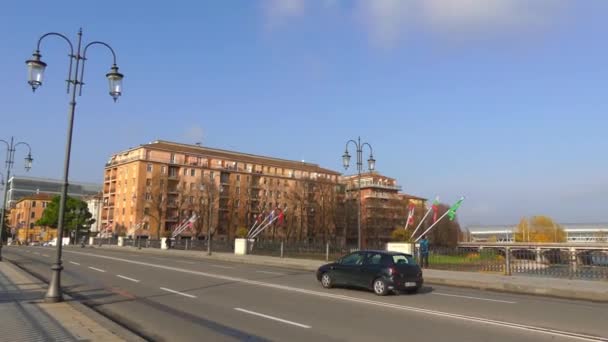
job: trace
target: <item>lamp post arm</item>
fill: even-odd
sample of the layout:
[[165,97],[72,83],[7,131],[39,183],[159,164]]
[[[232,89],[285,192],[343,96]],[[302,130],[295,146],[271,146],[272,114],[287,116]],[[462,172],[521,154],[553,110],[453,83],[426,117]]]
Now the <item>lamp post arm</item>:
[[345,150],[348,151],[348,147],[351,142],[354,144],[356,149],[358,150],[359,148],[359,146],[357,142],[351,139],[346,142]]
[[373,151],[372,146],[368,143],[366,142],[362,144],[361,147],[361,149],[362,151],[364,146],[368,146],[370,150],[370,155],[373,155]]
[[86,54],[89,47],[95,45],[100,45],[104,46],[108,48],[112,54],[113,58],[113,66],[116,67],[116,55],[114,51],[111,46],[104,42],[98,41],[94,41],[87,44],[84,49],[82,58],[83,60],[82,66],[80,72],[80,83],[79,96],[81,96],[82,90],[82,86],[84,83],[84,73],[86,58]]
[[[67,42],[70,48],[70,52],[69,56],[70,58],[68,74],[67,85],[67,93],[69,93],[70,88],[70,84],[72,81],[72,62],[74,58],[78,58],[79,56],[74,55],[74,50],[73,45],[69,38],[62,34],[54,32],[50,32],[41,36],[38,41],[36,50],[35,54],[40,54],[40,49],[41,43],[43,39],[49,36],[56,36],[61,38]],[[77,70],[75,73],[77,77]],[[74,81],[74,87],[76,84]]]
[[31,147],[28,143],[24,142],[18,142],[18,143],[14,145],[14,149],[15,148],[20,145],[24,145],[28,147],[28,153],[31,154]]

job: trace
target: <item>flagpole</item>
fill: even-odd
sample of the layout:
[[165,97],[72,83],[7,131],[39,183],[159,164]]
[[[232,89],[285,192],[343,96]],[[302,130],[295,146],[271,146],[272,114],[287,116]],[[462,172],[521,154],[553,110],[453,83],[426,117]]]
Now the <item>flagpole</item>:
[[425,231],[414,241],[417,242],[418,242],[418,240],[434,227],[437,224],[446,216],[448,215],[449,211],[448,209],[437,221],[436,221]]
[[248,233],[248,238],[257,233],[262,226],[274,212],[274,210],[272,210],[270,214],[263,218],[265,219],[254,229],[254,231],[249,234]]
[[[270,222],[263,227],[257,232],[256,231],[255,235],[251,236],[251,239],[253,239],[269,226],[275,221],[278,219],[278,214],[277,216],[273,218]],[[284,214],[286,212],[288,208],[285,208],[283,211]]]
[[429,208],[418,225],[414,231],[411,236],[411,238],[413,238],[418,230],[421,226],[429,214],[432,210],[432,207],[429,207]]

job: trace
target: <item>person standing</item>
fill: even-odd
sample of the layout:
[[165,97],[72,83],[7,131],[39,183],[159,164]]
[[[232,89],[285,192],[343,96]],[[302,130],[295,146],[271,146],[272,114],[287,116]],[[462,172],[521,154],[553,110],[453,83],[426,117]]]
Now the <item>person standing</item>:
[[421,240],[420,243],[421,265],[422,268],[428,268],[429,262],[428,263],[429,251],[429,242],[426,236],[427,235],[423,235]]

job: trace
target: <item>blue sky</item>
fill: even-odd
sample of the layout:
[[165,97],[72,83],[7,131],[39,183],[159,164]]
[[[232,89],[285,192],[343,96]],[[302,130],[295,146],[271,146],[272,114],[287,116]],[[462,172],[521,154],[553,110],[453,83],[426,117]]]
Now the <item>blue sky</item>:
[[[405,192],[430,198],[437,195],[450,204],[463,194],[468,198],[458,213],[463,225],[515,223],[521,216],[547,214],[563,222],[607,221],[605,206],[608,195],[607,123],[608,57],[606,16],[608,5],[605,1],[519,0],[354,0],[164,1],[3,1],[0,5],[0,66],[4,67],[0,89],[0,139],[12,136],[31,143],[35,160],[31,175],[61,178],[69,99],[64,84],[67,71],[67,48],[61,40],[45,39],[41,52],[48,65],[43,86],[33,95],[26,82],[25,60],[30,57],[39,35],[53,30],[73,37],[82,26],[85,41],[103,40],[116,50],[120,71],[125,74],[123,97],[115,105],[107,93],[105,76],[111,64],[110,54],[102,48],[90,49],[83,96],[78,98],[71,172],[72,180],[101,182],[105,161],[112,153],[159,138],[189,143],[201,141],[208,146],[312,162],[341,171],[341,158],[346,140],[360,136],[373,146],[379,172],[398,179]],[[20,163],[13,171],[24,173]]]

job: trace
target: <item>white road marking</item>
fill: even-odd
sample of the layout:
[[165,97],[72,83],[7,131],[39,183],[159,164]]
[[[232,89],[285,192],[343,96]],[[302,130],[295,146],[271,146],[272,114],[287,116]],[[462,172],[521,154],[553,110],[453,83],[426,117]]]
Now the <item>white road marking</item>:
[[80,263],[72,262],[74,261],[69,261],[70,263],[76,265],[80,265]]
[[191,298],[197,298],[196,296],[181,292],[177,291],[162,287],[160,287],[160,289],[165,291],[180,295],[185,296]]
[[210,265],[208,266],[219,268],[229,269],[233,269],[234,267],[229,266],[217,265]]
[[310,326],[298,323],[267,315],[247,310],[240,308],[234,308],[235,310],[253,315],[269,319],[288,324],[296,326],[303,328],[309,329],[312,327]]
[[255,271],[258,273],[270,274],[275,275],[284,275],[286,274],[278,272],[264,271]]
[[432,294],[435,295],[448,296],[452,297],[456,297],[470,299],[480,300],[487,301],[504,303],[511,304],[516,304],[517,302],[502,300],[493,299],[477,297],[450,294],[433,292]]
[[139,282],[141,281],[133,278],[132,278],[120,275],[117,275],[117,277],[128,280],[134,282],[138,283]]
[[170,266],[160,265],[108,256],[67,250],[64,252],[110,260],[119,261],[132,264],[197,275],[211,278],[218,279],[264,287],[278,289],[286,291],[333,299],[359,303],[405,311],[414,312],[435,316],[484,324],[519,330],[523,330],[539,334],[567,337],[580,340],[600,342],[608,342],[607,338],[533,326],[472,316],[451,313],[409,306],[393,304],[385,302],[370,300],[325,292],[309,290],[288,286],[222,275],[179,268]]
[[107,271],[93,267],[87,267],[89,268],[100,272],[104,273]]

